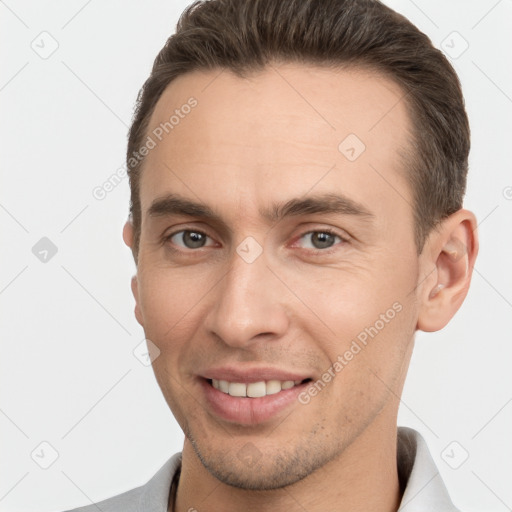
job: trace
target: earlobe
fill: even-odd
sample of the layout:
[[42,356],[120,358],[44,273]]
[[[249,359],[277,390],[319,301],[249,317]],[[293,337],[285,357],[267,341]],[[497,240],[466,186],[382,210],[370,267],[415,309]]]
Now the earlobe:
[[437,331],[443,328],[450,320],[461,306],[468,292],[474,264],[478,251],[478,242],[476,230],[476,219],[472,212],[462,209],[444,220],[440,227],[434,232],[429,240],[430,260],[426,263],[431,269],[426,268],[424,273],[430,275],[419,288],[420,311],[418,316],[417,329],[427,332]]

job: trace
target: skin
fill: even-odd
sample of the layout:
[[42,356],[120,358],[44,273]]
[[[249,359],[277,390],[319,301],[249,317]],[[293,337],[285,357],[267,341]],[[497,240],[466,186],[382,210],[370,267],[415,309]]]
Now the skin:
[[[193,72],[182,76],[170,84],[155,107],[148,134],[193,95],[199,103],[146,157],[140,185],[142,224],[136,276],[132,279],[136,318],[160,352],[152,366],[165,398],[186,436],[176,506],[178,512],[194,509],[211,511],[282,510],[396,511],[401,500],[396,467],[396,424],[399,401],[412,351],[415,330],[436,331],[445,326],[461,305],[467,293],[478,248],[475,216],[463,208],[449,217],[429,236],[421,255],[416,254],[411,193],[398,153],[410,144],[410,122],[400,88],[390,80],[363,69],[329,69],[284,62],[242,79],[226,71]],[[211,413],[196,374],[212,365],[266,365],[301,372],[316,380],[344,353],[361,331],[375,323],[396,302],[402,310],[305,406],[298,401],[269,421],[248,427],[225,421]],[[273,223],[259,214],[271,204],[326,193],[341,193],[364,206],[373,217],[334,213],[290,216]],[[224,223],[190,216],[152,216],[147,213],[152,203],[170,192],[210,206]],[[352,132],[363,141],[367,149],[351,163],[337,147]],[[235,250],[250,235],[264,250],[254,262],[248,264]],[[164,241],[165,236],[186,229],[207,234],[203,248],[188,248],[180,234]],[[334,230],[331,247],[316,249],[311,233]],[[239,454],[248,443],[257,461],[250,465]],[[128,221],[123,231],[126,244],[133,248],[133,227]]]

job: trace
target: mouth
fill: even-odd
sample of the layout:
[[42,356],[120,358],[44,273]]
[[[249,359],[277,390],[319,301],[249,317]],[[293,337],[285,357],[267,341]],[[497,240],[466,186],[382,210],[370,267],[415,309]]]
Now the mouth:
[[264,380],[256,380],[252,378],[250,382],[240,382],[240,380],[250,380],[235,376],[233,380],[200,377],[199,379],[207,410],[217,418],[229,423],[246,426],[254,426],[278,419],[294,407],[303,407],[299,401],[299,395],[309,384],[312,380],[311,378],[295,379],[287,378],[283,380],[268,377]]

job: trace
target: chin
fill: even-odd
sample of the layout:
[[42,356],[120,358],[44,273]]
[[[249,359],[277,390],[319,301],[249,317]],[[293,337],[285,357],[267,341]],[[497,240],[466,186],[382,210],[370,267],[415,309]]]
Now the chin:
[[[232,442],[231,449],[222,449],[215,451],[204,447],[193,438],[188,436],[190,442],[198,458],[209,473],[224,484],[240,489],[256,491],[267,491],[287,487],[305,478],[334,458],[337,454],[322,449],[318,442],[313,444],[304,437],[300,446],[275,449],[269,447],[258,449],[252,442],[240,443],[240,448],[236,448]],[[212,447],[211,440],[208,444]]]

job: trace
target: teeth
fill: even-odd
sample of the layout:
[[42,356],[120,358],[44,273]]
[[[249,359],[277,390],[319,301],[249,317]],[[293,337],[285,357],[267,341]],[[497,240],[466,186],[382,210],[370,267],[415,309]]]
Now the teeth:
[[261,382],[251,383],[247,385],[247,396],[255,398],[256,397],[261,397],[266,396],[266,385],[264,381],[259,381]]
[[245,384],[241,383],[230,383],[229,385],[229,389],[228,391],[229,395],[236,397],[246,397],[247,395],[247,387]]
[[247,384],[243,383],[230,382],[223,380],[212,379],[212,385],[215,389],[234,397],[248,397],[255,398],[278,393],[282,390],[289,389],[301,383],[301,380],[291,381],[293,380],[283,381],[273,380],[256,382]]
[[266,394],[269,395],[274,394],[280,392],[282,388],[281,386],[281,382],[277,380],[266,381]]

